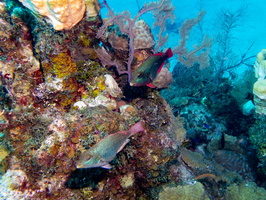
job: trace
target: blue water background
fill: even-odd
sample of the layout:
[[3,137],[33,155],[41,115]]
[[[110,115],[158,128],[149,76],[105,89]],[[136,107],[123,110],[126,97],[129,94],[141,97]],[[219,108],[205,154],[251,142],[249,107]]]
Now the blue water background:
[[[230,10],[232,13],[241,8],[245,11],[242,19],[239,23],[239,25],[233,35],[235,39],[232,47],[235,54],[240,55],[245,52],[252,43],[254,43],[252,48],[249,53],[249,55],[255,55],[262,50],[260,49],[266,48],[266,7],[265,0],[258,0],[254,1],[250,0],[230,0],[226,1],[218,0],[185,0],[181,1],[173,0],[172,2],[175,7],[176,24],[178,25],[186,19],[195,18],[200,10],[206,10],[206,15],[202,21],[203,33],[215,38],[218,31],[217,24],[218,20],[218,14],[223,10]],[[141,8],[145,3],[152,1],[137,0],[139,1],[133,0],[120,1],[114,0],[107,0],[110,7],[117,13],[127,10],[134,16],[135,16],[138,10],[138,2]],[[173,47],[178,45],[179,36],[178,32],[168,31],[169,38],[168,42],[165,46],[165,49],[169,47]],[[195,44],[200,43],[199,31],[196,26],[190,36],[188,47],[191,48]],[[145,14],[142,18],[152,26],[153,18],[151,14]],[[103,8],[101,12],[103,17],[105,17],[107,9]],[[173,67],[177,59],[172,57],[171,62]],[[254,64],[255,58],[250,60],[250,64]],[[214,43],[212,50],[215,51],[216,47]],[[157,30],[152,30],[155,35]],[[238,70],[241,72],[241,66]],[[242,69],[244,69],[243,65]]]

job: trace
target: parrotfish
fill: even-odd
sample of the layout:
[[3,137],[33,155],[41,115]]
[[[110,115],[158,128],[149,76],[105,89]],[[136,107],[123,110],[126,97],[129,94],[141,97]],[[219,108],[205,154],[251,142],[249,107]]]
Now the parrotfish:
[[112,166],[108,163],[111,161],[115,158],[116,154],[121,151],[130,140],[129,139],[131,136],[139,132],[143,132],[144,131],[143,122],[141,121],[139,122],[138,122],[134,125],[127,131],[122,131],[112,134],[109,135],[105,137],[82,154],[80,158],[77,162],[76,164],[77,168],[91,168],[100,167],[108,169],[112,168],[110,167]]
[[132,86],[143,86],[145,85],[149,87],[155,88],[155,87],[152,83],[154,79],[155,79],[157,75],[161,70],[163,66],[165,61],[169,58],[173,56],[173,53],[170,47],[165,53],[157,53],[147,58],[132,74],[130,84]]

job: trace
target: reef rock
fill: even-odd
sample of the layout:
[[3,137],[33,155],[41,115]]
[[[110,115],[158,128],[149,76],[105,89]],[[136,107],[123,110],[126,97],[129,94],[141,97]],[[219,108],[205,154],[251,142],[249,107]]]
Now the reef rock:
[[61,30],[66,29],[66,30],[70,29],[74,26],[83,18],[85,11],[85,5],[84,0],[48,0],[42,1],[44,0],[33,0],[29,1],[25,0],[20,0],[21,3],[35,13],[36,13],[49,18],[51,21],[55,30]]

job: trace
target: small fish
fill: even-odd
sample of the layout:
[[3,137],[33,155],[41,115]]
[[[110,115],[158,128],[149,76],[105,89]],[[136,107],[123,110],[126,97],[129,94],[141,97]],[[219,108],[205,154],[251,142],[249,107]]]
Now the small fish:
[[101,140],[93,146],[88,150],[83,153],[80,158],[77,162],[76,164],[77,168],[91,168],[100,167],[108,169],[112,168],[110,167],[112,166],[108,163],[111,161],[115,158],[116,154],[122,150],[129,141],[129,137],[139,132],[143,132],[144,130],[143,126],[143,122],[140,121],[134,125],[127,131],[121,131],[107,136]]
[[205,123],[204,123],[203,122],[203,126],[208,129],[211,127],[207,124]]
[[252,100],[253,102],[254,96],[252,93],[248,92],[248,93],[245,98],[245,99],[250,100]]
[[149,87],[153,88],[157,87],[152,84],[152,83],[154,79],[155,79],[157,75],[161,70],[164,64],[165,60],[166,60],[174,55],[171,49],[170,48],[164,53],[158,53],[151,56],[146,59],[132,74],[131,80],[130,83],[131,86],[143,86],[145,85]]

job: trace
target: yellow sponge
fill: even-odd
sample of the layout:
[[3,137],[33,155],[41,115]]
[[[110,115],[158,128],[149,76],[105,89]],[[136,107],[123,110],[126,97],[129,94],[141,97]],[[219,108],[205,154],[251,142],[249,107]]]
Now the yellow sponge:
[[264,80],[259,80],[254,83],[253,88],[253,94],[257,96],[258,98],[262,99],[266,99],[266,79],[262,79]]

